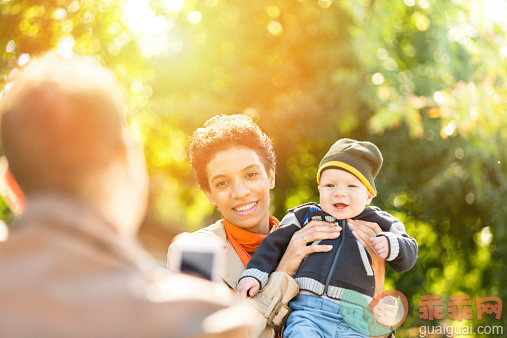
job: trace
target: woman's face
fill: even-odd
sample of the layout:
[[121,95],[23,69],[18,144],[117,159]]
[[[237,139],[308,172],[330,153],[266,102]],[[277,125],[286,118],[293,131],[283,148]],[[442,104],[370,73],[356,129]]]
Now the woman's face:
[[258,155],[254,150],[242,147],[232,147],[217,153],[207,165],[207,174],[210,191],[205,191],[210,202],[217,207],[225,219],[237,226],[253,233],[267,234],[269,230],[269,211],[270,199],[269,190],[275,187],[274,169],[267,172]]

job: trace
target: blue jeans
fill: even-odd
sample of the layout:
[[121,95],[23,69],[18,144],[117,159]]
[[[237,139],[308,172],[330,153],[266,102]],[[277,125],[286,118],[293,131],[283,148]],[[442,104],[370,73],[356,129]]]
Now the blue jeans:
[[343,314],[351,316],[357,317],[358,321],[362,322],[362,310],[359,306],[351,311],[351,307],[347,305],[346,307],[348,311],[344,311],[343,305],[328,299],[310,295],[301,294],[296,297],[289,304],[292,311],[288,318],[284,332],[282,337],[321,337],[325,338],[332,337],[369,337],[352,329],[344,320]]

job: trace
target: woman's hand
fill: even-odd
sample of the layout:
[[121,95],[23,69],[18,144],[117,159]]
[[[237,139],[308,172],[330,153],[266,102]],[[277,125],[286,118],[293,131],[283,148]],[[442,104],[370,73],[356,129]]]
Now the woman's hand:
[[378,224],[361,220],[347,220],[349,226],[357,240],[363,245],[370,255],[372,259],[372,267],[374,271],[375,279],[375,296],[381,293],[384,285],[385,273],[385,268],[386,262],[378,254],[371,239],[376,237],[378,233],[382,232],[382,230]]
[[303,259],[309,254],[317,252],[327,252],[332,249],[332,245],[311,245],[307,246],[307,243],[313,242],[319,240],[338,238],[342,229],[342,228],[334,223],[331,223],[323,221],[310,221],[306,226],[294,233],[290,242],[276,270],[285,272],[292,277],[295,275]]

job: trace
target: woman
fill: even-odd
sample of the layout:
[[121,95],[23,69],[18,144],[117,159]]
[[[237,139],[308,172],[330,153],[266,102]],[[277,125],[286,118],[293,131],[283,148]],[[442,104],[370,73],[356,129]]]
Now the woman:
[[[194,132],[189,149],[189,156],[200,186],[210,202],[218,208],[224,219],[194,233],[184,235],[187,238],[216,241],[223,248],[226,264],[222,279],[231,288],[235,290],[239,279],[253,253],[267,234],[278,226],[278,220],[269,214],[270,198],[270,191],[275,185],[275,156],[271,140],[250,118],[244,115],[220,115],[212,118]],[[276,272],[271,275],[268,284],[251,301],[260,313],[259,318],[251,318],[255,325],[255,331],[251,332],[252,336],[273,337],[282,326],[288,311],[287,303],[298,294],[298,286],[291,276],[294,276],[302,260],[310,253],[330,251],[331,247],[326,245],[305,246],[309,242],[339,237],[341,229],[334,224],[320,221],[313,221],[294,234],[286,252],[280,261]],[[368,239],[381,231],[377,224],[354,220],[352,227],[358,240],[365,246],[373,260],[376,279],[376,289],[381,291],[383,284],[385,262],[376,256]],[[173,253],[169,247],[168,258]]]

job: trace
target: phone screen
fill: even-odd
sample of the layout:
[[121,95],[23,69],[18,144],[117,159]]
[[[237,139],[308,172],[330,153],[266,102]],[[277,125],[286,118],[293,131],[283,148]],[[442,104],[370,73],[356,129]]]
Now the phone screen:
[[214,260],[214,253],[209,252],[182,251],[181,255],[180,272],[195,275],[204,278],[208,280],[212,280],[213,278],[212,274],[213,270]]

